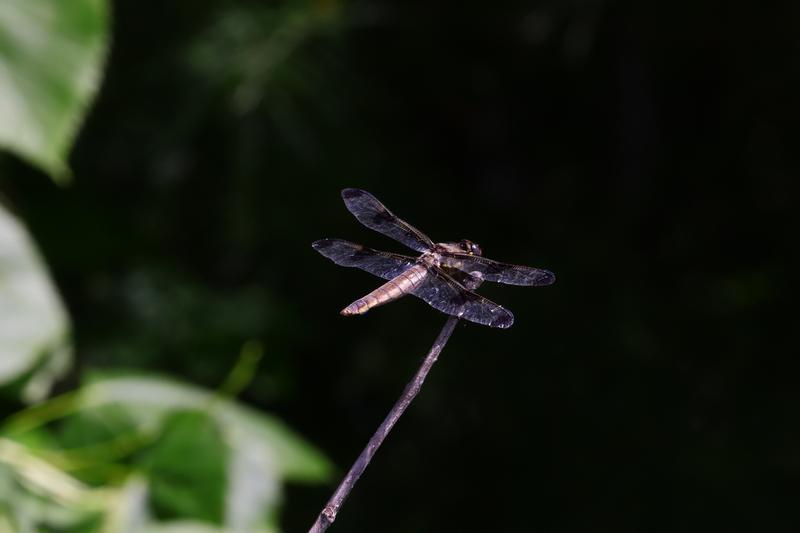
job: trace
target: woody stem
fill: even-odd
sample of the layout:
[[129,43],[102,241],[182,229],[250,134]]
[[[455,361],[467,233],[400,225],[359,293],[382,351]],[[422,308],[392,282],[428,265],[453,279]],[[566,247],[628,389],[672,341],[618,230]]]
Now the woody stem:
[[356,460],[311,527],[308,533],[316,533],[323,532],[334,522],[343,503],[370,462],[372,458],[391,430],[418,393],[430,370],[449,339],[460,318],[454,316],[450,316],[412,379],[406,386],[403,392]]

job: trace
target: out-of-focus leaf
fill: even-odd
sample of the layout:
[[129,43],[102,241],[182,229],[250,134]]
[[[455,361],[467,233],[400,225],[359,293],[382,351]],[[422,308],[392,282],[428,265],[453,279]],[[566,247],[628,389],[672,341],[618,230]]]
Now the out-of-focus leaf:
[[215,527],[201,522],[189,521],[174,521],[162,523],[154,524],[137,531],[137,533],[231,533],[235,531],[247,531],[247,533],[277,533],[278,529],[270,527],[259,527],[243,530]]
[[153,524],[143,530],[143,533],[222,533],[223,529],[200,522],[192,521],[172,521],[172,522]]
[[104,522],[103,531],[117,533],[136,533],[142,531],[145,524],[150,521],[150,513],[147,505],[148,499],[148,488],[146,480],[139,476],[132,476],[118,492],[118,496],[109,507]]
[[109,405],[101,408],[78,412],[64,420],[59,436],[59,442],[62,448],[69,449],[84,447],[105,443],[127,433],[137,432],[136,423],[129,415],[127,410],[117,405]]
[[107,48],[108,8],[106,0],[3,0],[0,4],[0,143],[57,178],[68,176],[66,156],[88,106],[96,93]]
[[[71,360],[71,349],[67,339],[69,327],[67,316],[42,262],[27,233],[14,216],[0,206],[0,386],[31,372],[22,391],[23,400],[31,402],[42,399],[48,392],[52,382],[66,370]],[[0,87],[0,101],[3,91]]]
[[26,447],[6,439],[0,439],[0,505],[0,515],[5,514],[6,520],[14,525],[16,530],[27,531],[49,530],[48,527],[62,530],[96,522],[98,518],[111,499],[113,492],[105,490],[91,489],[49,463],[32,454]]
[[226,496],[226,526],[235,531],[252,531],[255,526],[263,524],[269,510],[274,510],[280,495],[279,477],[276,472],[277,467],[268,455],[262,454],[262,446],[254,435],[239,434],[233,447],[235,451],[228,459],[228,488]]
[[171,411],[182,409],[208,409],[209,414],[218,422],[226,436],[236,439],[244,436],[251,437],[261,443],[261,452],[275,461],[277,475],[288,480],[304,482],[319,482],[327,480],[332,471],[332,464],[314,448],[276,418],[217,396],[211,392],[163,377],[147,376],[101,377],[96,375],[82,390],[79,400],[83,409],[115,403],[128,407],[131,416],[140,423],[156,430],[162,418]]
[[219,427],[213,418],[201,411],[182,411],[170,414],[162,420],[163,428],[144,461],[150,485],[150,500],[155,513],[160,517],[171,519],[187,518],[198,519],[218,524],[223,524],[226,487],[226,464],[229,451]]
[[81,411],[65,419],[61,425],[57,440],[58,446],[50,448],[56,452],[64,452],[66,461],[63,466],[69,469],[70,473],[82,481],[94,485],[100,485],[116,480],[122,467],[119,462],[139,450],[148,442],[150,437],[140,432],[135,420],[131,417],[126,409],[118,405],[108,405],[97,409]]
[[[156,431],[176,425],[170,414],[180,410],[202,410],[221,432],[228,449],[224,453],[215,445],[211,446],[219,456],[228,458],[225,467],[225,482],[214,482],[219,487],[225,487],[224,520],[226,527],[236,531],[251,531],[263,526],[270,513],[274,511],[279,501],[281,482],[286,479],[305,482],[326,481],[332,469],[331,465],[321,454],[275,418],[225,399],[205,390],[164,378],[127,376],[123,377],[97,377],[82,389],[78,399],[81,407],[89,410],[116,404],[123,407],[144,431]],[[202,432],[179,427],[169,441],[170,449],[177,450],[160,464],[175,463],[176,473],[195,468],[207,460],[200,457],[201,451],[192,452],[182,439],[197,438],[194,434]],[[159,495],[153,485],[154,498],[177,498],[190,492],[193,481],[188,474],[176,483],[173,495],[167,488]],[[183,517],[209,516],[186,512]],[[187,507],[196,501],[180,503]],[[180,506],[175,499],[173,509]]]

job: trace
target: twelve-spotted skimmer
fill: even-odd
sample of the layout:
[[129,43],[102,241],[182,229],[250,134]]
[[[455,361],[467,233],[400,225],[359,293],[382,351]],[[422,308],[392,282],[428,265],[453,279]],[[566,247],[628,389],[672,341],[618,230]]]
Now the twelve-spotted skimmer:
[[365,226],[396,240],[421,254],[415,257],[374,250],[355,243],[337,239],[322,239],[313,243],[313,248],[339,265],[358,268],[388,280],[385,284],[347,306],[340,313],[347,316],[363,314],[372,308],[390,302],[407,294],[413,294],[441,312],[491,327],[508,328],[513,324],[514,318],[511,312],[470,290],[485,281],[524,286],[547,286],[555,281],[554,274],[546,270],[497,262],[483,257],[480,247],[467,239],[456,243],[434,243],[430,238],[393,214],[371,194],[362,190],[349,188],[342,191],[342,197],[348,210]]

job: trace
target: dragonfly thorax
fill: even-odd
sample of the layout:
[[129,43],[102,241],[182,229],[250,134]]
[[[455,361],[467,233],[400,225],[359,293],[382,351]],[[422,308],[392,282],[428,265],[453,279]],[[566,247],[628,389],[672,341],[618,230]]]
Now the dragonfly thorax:
[[463,239],[458,242],[450,242],[438,243],[436,246],[437,250],[450,253],[456,253],[481,256],[482,252],[481,248],[475,243],[466,239]]

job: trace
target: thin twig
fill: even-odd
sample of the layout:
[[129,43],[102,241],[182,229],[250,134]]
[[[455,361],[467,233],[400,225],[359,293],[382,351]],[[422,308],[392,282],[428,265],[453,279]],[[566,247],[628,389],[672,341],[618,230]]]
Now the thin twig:
[[318,533],[323,532],[335,521],[337,514],[345,500],[379,448],[397,421],[418,393],[426,377],[451,335],[460,318],[451,315],[446,322],[430,350],[424,359],[420,367],[384,420],[357,459],[311,527],[308,533]]

